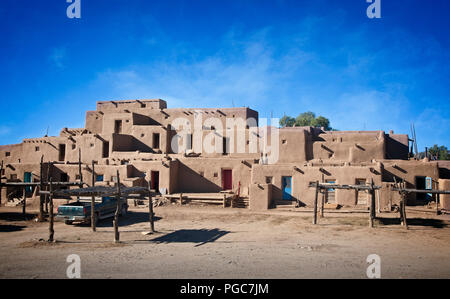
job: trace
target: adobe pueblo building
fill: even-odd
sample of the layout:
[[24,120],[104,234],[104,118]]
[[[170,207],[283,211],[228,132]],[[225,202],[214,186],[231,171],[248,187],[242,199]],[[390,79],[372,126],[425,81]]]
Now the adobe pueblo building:
[[[156,100],[97,101],[97,109],[86,113],[85,128],[62,129],[58,137],[43,137],[23,140],[20,144],[0,146],[0,159],[5,163],[1,174],[4,182],[40,182],[40,161],[43,156],[43,179],[64,182],[75,182],[81,179],[90,185],[93,160],[95,164],[94,177],[97,185],[113,185],[117,180],[116,174],[119,170],[121,183],[127,186],[146,186],[151,181],[151,188],[164,195],[199,193],[217,193],[229,190],[245,200],[251,209],[264,210],[282,205],[311,206],[315,197],[315,189],[310,187],[311,182],[318,182],[354,185],[364,185],[372,182],[382,187],[376,191],[380,210],[389,211],[399,202],[400,195],[389,187],[394,183],[404,181],[409,188],[422,189],[449,189],[449,181],[439,177],[444,173],[442,164],[410,158],[408,135],[378,131],[327,131],[312,127],[299,127],[279,128],[258,124],[258,112],[248,108],[167,109],[166,101]],[[368,207],[368,193],[363,191],[335,189],[330,188],[326,194],[325,202],[342,206]],[[427,203],[427,193],[410,193],[407,201],[414,204]],[[2,188],[2,205],[14,192],[14,187]],[[32,188],[28,188],[26,197],[40,198]],[[443,209],[449,202],[448,195],[440,195]],[[81,155],[82,166],[81,177],[78,164]]]

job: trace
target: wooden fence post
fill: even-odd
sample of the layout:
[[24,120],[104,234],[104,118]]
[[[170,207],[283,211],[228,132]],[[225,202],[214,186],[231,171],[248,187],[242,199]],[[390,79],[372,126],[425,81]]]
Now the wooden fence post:
[[184,194],[180,193],[179,202],[181,206],[183,203],[183,195]]
[[22,213],[25,217],[26,214],[26,187],[23,187],[23,198]]
[[374,220],[376,216],[375,207],[375,193],[373,179],[371,179],[370,190],[370,206],[369,221],[369,225],[372,229],[374,226]]
[[[38,219],[41,223],[44,219],[44,202],[45,196],[42,194],[40,194],[39,211]],[[41,156],[40,165],[40,188],[39,186],[40,191],[42,191],[44,190],[44,186],[43,167],[43,155]]]
[[50,190],[49,201],[49,237],[48,242],[53,242],[54,240],[54,223],[53,204],[53,190],[52,179],[50,179],[49,192]]
[[[44,208],[44,213],[48,213],[48,203],[49,199],[48,195],[45,195],[44,198],[45,205],[44,206],[45,210]],[[47,166],[46,183],[48,184],[50,180],[50,165],[51,165],[48,161]]]
[[[95,204],[95,196],[92,196],[91,199],[91,227],[93,232],[97,231],[96,230]],[[94,162],[92,159],[92,188],[96,187],[95,186],[95,179]]]
[[319,181],[316,181],[316,187],[314,203],[314,209],[313,224],[317,224],[317,209],[318,201],[319,185]]
[[0,207],[2,203],[2,184],[3,168],[3,161],[2,159],[0,166]]
[[117,205],[115,213],[113,222],[114,226],[114,242],[116,243],[120,242],[120,236],[118,226],[118,220],[119,212],[121,204],[121,198],[120,183],[119,170],[117,170]]
[[[324,216],[324,210],[325,198],[325,194],[324,190],[322,190],[321,203],[320,217],[323,218]],[[322,174],[322,183],[324,183],[324,174]]]
[[149,202],[149,217],[151,232],[155,232],[154,225],[154,218],[153,207],[153,203],[151,189],[151,181],[149,180],[148,190]]
[[223,197],[223,208],[226,208],[226,194],[224,194]]

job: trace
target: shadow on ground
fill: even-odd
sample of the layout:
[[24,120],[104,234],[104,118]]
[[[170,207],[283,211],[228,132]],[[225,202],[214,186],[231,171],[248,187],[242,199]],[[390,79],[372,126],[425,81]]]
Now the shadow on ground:
[[196,247],[199,246],[216,241],[216,240],[229,233],[229,231],[224,231],[217,229],[210,229],[188,230],[178,230],[160,237],[151,240],[151,242],[162,243],[185,243],[183,242],[192,243],[197,243]]
[[[149,213],[147,212],[143,212],[129,211],[126,215],[122,216],[119,216],[119,226],[126,226],[135,224],[140,223],[149,223]],[[113,217],[109,217],[109,218],[99,220],[97,227],[113,227]],[[160,220],[163,218],[156,216],[154,216],[154,220],[155,222]],[[81,226],[89,226],[89,224],[76,224],[74,225]]]
[[0,232],[13,232],[22,230],[27,227],[26,226],[10,225],[0,225]]
[[[407,218],[407,222],[408,226],[421,226],[437,228],[441,228],[448,227],[448,222],[436,219],[410,218]],[[398,218],[377,218],[380,224],[385,225],[400,225],[401,223],[400,219]]]
[[25,216],[23,213],[11,212],[2,212],[4,213],[0,213],[0,220],[11,221],[26,221],[34,219],[37,215],[37,214],[30,213],[26,213]]

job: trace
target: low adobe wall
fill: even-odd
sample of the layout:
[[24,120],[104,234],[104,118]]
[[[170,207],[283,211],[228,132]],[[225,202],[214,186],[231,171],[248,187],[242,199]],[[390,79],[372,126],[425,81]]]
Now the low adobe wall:
[[[441,194],[440,197],[440,204],[442,209],[450,210],[450,194]],[[439,189],[442,190],[450,190],[450,179],[439,179]]]
[[272,199],[272,184],[251,184],[249,189],[250,193],[249,204],[251,210],[256,211],[264,211],[269,209],[271,205]]

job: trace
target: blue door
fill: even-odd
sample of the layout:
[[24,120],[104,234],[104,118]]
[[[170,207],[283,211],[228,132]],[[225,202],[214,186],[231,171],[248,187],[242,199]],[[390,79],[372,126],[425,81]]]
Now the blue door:
[[[24,182],[27,183],[31,183],[32,181],[32,173],[30,172],[25,172],[24,175]],[[27,186],[26,188],[25,186],[26,192],[30,192],[32,191],[32,187],[31,186]]]
[[283,176],[282,179],[282,199],[285,200],[291,200],[292,198],[292,177],[288,176]]

